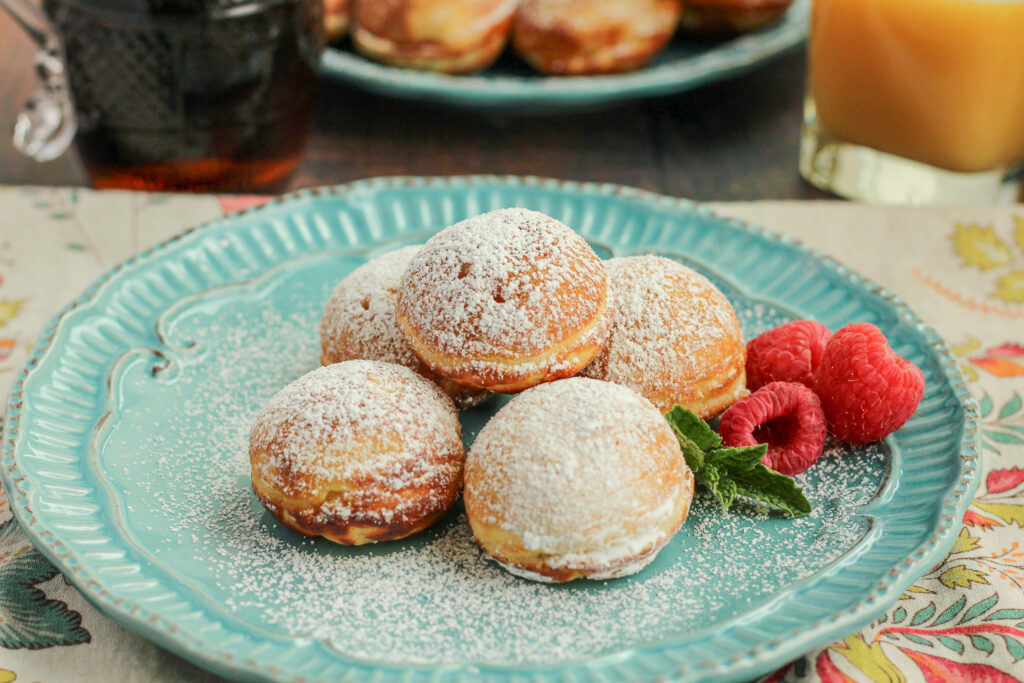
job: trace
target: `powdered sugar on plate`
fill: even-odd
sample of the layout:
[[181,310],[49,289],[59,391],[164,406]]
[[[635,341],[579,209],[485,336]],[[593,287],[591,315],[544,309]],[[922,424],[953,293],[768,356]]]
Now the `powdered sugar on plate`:
[[[321,307],[339,277],[335,266],[325,259],[286,270],[257,291],[243,289],[211,292],[201,305],[182,309],[173,328],[197,343],[172,360],[173,373],[153,375],[151,357],[126,362],[114,377],[115,411],[98,446],[98,470],[123,505],[130,543],[202,593],[210,606],[272,633],[321,640],[346,658],[389,664],[461,663],[531,665],[612,653],[653,641],[679,637],[721,624],[768,600],[780,590],[824,568],[856,545],[870,525],[856,510],[876,493],[888,474],[889,456],[882,446],[830,451],[800,479],[815,509],[809,517],[790,521],[751,504],[723,514],[710,499],[699,496],[685,525],[650,566],[631,578],[553,586],[522,580],[483,558],[458,510],[429,531],[404,541],[351,549],[300,536],[280,526],[257,502],[250,488],[248,452],[249,427],[263,405],[279,388],[318,365],[317,325]],[[744,323],[766,328],[783,321],[787,315],[735,296],[730,293]],[[463,413],[464,434],[475,434],[493,405]],[[173,482],[168,493],[155,495],[154,481]]]

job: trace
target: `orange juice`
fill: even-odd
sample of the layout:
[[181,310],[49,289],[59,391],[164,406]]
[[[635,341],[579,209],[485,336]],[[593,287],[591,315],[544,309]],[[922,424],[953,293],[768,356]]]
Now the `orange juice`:
[[1024,0],[814,0],[809,48],[809,85],[821,126],[831,134],[846,141],[954,171],[975,172],[1002,167],[1024,159]]

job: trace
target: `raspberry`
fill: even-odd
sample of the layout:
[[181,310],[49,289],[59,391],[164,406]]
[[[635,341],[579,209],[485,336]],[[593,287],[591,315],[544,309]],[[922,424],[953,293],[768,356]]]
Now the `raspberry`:
[[817,395],[803,384],[792,382],[771,382],[731,406],[721,417],[719,431],[725,445],[732,447],[751,446],[768,442],[768,449],[762,461],[768,467],[789,476],[802,472],[816,462],[823,449],[826,434],[825,417]]
[[797,382],[813,388],[814,373],[831,335],[825,326],[815,321],[807,320],[796,320],[782,325],[760,335],[747,343],[746,375],[747,387],[752,390],[774,381]]
[[916,410],[923,395],[925,380],[919,368],[900,356],[890,347],[884,334],[874,325],[867,323],[854,323],[836,332],[826,346],[821,362],[815,374],[814,390],[818,393],[828,422],[829,433],[839,440],[852,444],[863,443],[882,439],[902,426]]

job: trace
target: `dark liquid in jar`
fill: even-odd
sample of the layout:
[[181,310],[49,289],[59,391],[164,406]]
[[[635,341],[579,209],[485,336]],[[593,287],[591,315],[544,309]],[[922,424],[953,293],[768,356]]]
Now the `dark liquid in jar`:
[[321,45],[319,3],[314,0],[279,0],[274,2],[183,0],[124,0],[46,0],[44,7],[63,40],[69,80],[79,125],[76,145],[94,186],[163,191],[269,192],[280,189],[297,164],[306,139]]

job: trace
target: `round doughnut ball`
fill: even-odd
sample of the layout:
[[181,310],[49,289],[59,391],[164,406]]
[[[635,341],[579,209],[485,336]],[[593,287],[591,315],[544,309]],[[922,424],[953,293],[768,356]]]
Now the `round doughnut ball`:
[[617,311],[611,336],[601,353],[582,373],[586,376],[622,384],[645,396],[664,413],[679,404],[706,419],[718,414],[747,393],[745,386],[746,348],[735,312],[728,300],[707,278],[670,259],[654,256],[635,256],[608,260],[607,264],[616,298]]
[[699,36],[719,39],[754,30],[780,19],[790,7],[792,0],[686,0],[684,12],[680,22],[680,28],[685,32]]
[[491,64],[503,49],[507,41],[517,0],[353,0],[350,30],[355,47],[362,53],[381,62],[401,67],[452,73],[467,73],[479,70]]
[[338,40],[344,37],[347,33],[349,22],[349,0],[324,0],[323,9],[323,22],[325,38],[328,42]]
[[584,378],[572,378],[536,387],[514,398],[481,430],[467,457],[464,497],[467,517],[478,545],[513,574],[538,581],[563,582],[578,578],[605,579],[629,575],[645,567],[678,530],[687,515],[693,495],[694,480],[672,429],[652,403],[623,386]]
[[512,39],[515,50],[527,61],[544,73],[558,75],[600,74],[628,71],[642,67],[667,44],[676,30],[682,10],[679,0],[522,0],[514,21]]
[[434,372],[465,386],[512,394],[543,382],[576,374],[599,352],[609,333],[615,306],[604,264],[581,237],[559,221],[540,213],[523,209],[502,209],[471,218],[438,232],[412,259],[401,280],[397,302],[398,326],[416,354]]
[[461,487],[464,452],[456,411],[450,399],[435,385],[406,367],[381,362],[356,360],[318,368],[286,386],[267,403],[252,426],[249,449],[253,490],[266,509],[284,525],[307,536],[321,536],[342,544],[353,545],[404,538],[430,526],[452,506]]
[[406,366],[438,384],[455,401],[457,408],[464,409],[477,405],[487,398],[488,392],[462,386],[436,375],[416,356],[398,328],[395,313],[397,293],[402,274],[413,256],[420,250],[420,246],[408,246],[379,256],[355,269],[338,284],[324,308],[320,324],[321,360],[323,365],[358,359],[376,360]]

